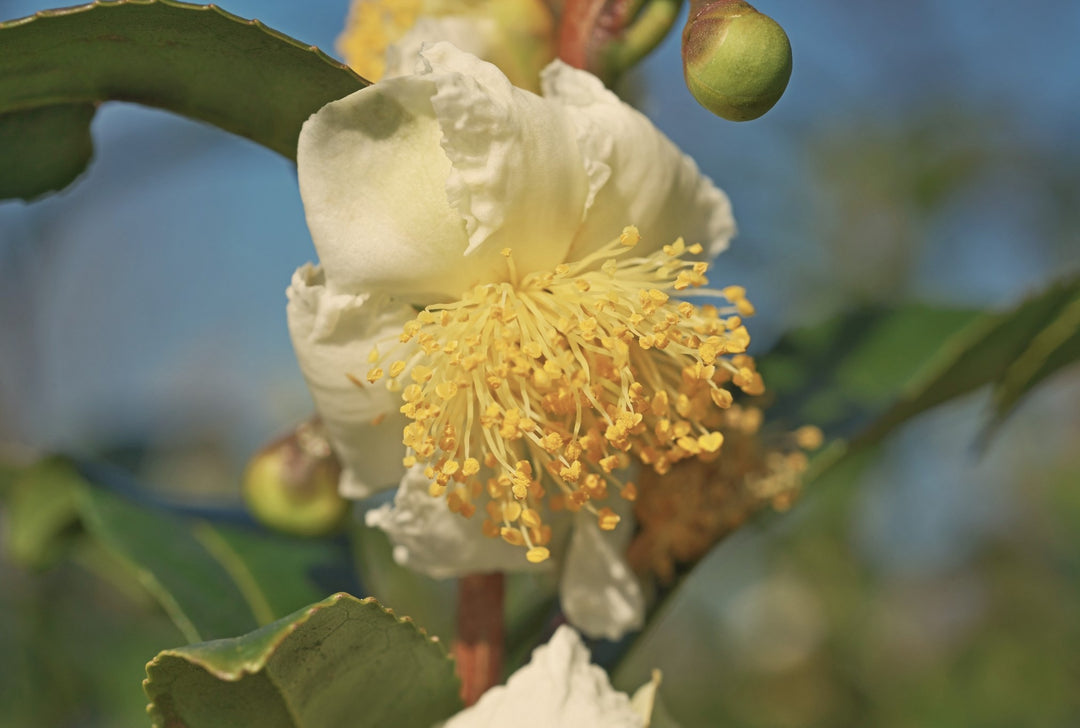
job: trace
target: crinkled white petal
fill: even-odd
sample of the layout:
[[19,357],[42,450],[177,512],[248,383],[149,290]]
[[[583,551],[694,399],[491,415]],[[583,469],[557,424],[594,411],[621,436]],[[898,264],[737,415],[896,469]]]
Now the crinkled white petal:
[[644,622],[645,600],[641,587],[624,556],[628,541],[632,534],[632,524],[626,516],[614,531],[604,531],[599,528],[595,518],[585,513],[579,513],[576,518],[561,577],[559,593],[562,609],[569,622],[589,637],[616,640],[629,631],[641,628]]
[[457,296],[477,283],[507,279],[508,273],[501,249],[511,247],[519,273],[552,268],[564,259],[584,214],[587,182],[574,128],[562,105],[513,87],[497,68],[460,51],[446,42],[422,49],[419,73],[385,80],[323,107],[302,126],[298,148],[298,177],[308,225],[332,290],[348,292],[383,291],[414,303]]
[[493,688],[486,692],[475,705],[454,716],[445,724],[445,728],[490,728],[508,726],[515,728],[641,728],[647,724],[634,710],[628,697],[612,687],[606,673],[599,667],[591,664],[588,651],[575,631],[562,625],[548,643],[535,650],[529,663],[511,676],[506,685]]
[[570,258],[579,259],[618,235],[625,225],[636,224],[642,235],[643,254],[683,236],[688,243],[702,243],[709,258],[723,251],[736,230],[727,196],[700,172],[695,162],[676,147],[646,117],[617,98],[594,76],[556,60],[543,71],[541,82],[544,96],[565,105],[577,129],[577,137],[589,176],[589,206],[585,223],[575,239]]
[[[347,377],[350,373],[362,380],[370,366],[366,358],[375,342],[384,339],[396,340],[404,322],[415,315],[411,308],[394,303],[384,296],[335,293],[328,289],[321,269],[308,263],[296,271],[288,291],[288,326],[299,363],[332,446],[342,463],[341,492],[347,497],[359,499],[397,484],[404,472],[402,435],[405,419],[398,411],[398,395],[390,393],[382,382],[360,388]],[[382,417],[378,426],[372,422]]]
[[432,497],[427,490],[432,480],[424,476],[422,465],[408,469],[392,502],[370,511],[365,516],[366,525],[379,528],[387,533],[393,545],[393,555],[396,562],[435,578],[446,578],[493,571],[523,571],[537,568],[525,558],[524,549],[512,546],[501,539],[493,539],[482,535],[478,514],[469,520],[450,511],[444,498]]
[[421,15],[405,34],[391,45],[386,51],[386,69],[382,78],[387,78],[414,73],[418,70],[418,63],[423,68],[419,55],[425,43],[446,41],[463,51],[481,58],[491,58],[500,39],[498,25],[493,18],[479,15],[447,15],[439,16]]
[[446,188],[450,203],[465,218],[471,254],[485,248],[495,251],[511,247],[519,273],[548,269],[563,261],[584,214],[587,184],[583,161],[576,144],[576,131],[563,105],[514,87],[499,69],[444,42],[425,48],[421,54],[438,89],[431,102],[444,134],[442,144],[452,164]]

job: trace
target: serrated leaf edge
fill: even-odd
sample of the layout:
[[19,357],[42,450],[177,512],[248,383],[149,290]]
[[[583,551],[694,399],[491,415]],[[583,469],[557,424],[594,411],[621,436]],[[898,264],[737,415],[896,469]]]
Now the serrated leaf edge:
[[[268,659],[284,641],[316,613],[326,608],[331,607],[342,601],[350,600],[363,605],[372,604],[385,614],[393,618],[396,623],[409,625],[426,642],[436,646],[447,660],[454,661],[438,638],[430,636],[409,617],[399,617],[389,608],[383,606],[373,597],[357,598],[345,592],[338,592],[323,600],[303,608],[277,621],[281,622],[292,620],[265,649],[256,660],[243,664],[236,670],[221,670],[209,665],[197,655],[192,655],[188,648],[207,643],[205,642],[161,651],[145,665],[148,677],[143,680],[144,690],[149,684],[151,679],[149,675],[151,669],[158,668],[165,658],[176,658],[184,660],[205,670],[216,678],[230,682],[237,682],[246,675],[256,674],[264,668]],[[275,623],[259,628],[257,631],[271,627]],[[237,639],[246,635],[240,635],[229,639]]]
[[371,82],[359,75],[349,66],[337,60],[316,46],[302,42],[266,25],[257,19],[247,19],[225,10],[215,4],[202,5],[174,0],[95,0],[91,3],[69,7],[41,10],[31,15],[6,21],[0,21],[0,31],[42,20],[87,12],[100,8],[106,8],[130,5],[160,5],[185,10],[214,13],[230,21],[253,27],[274,38],[285,42],[300,50],[311,53],[324,62],[337,69],[345,71],[368,86]]

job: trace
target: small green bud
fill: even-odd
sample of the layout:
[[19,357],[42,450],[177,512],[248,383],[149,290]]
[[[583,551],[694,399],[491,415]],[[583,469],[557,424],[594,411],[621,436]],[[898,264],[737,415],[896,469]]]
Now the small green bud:
[[686,83],[691,92],[702,105],[717,115],[732,121],[745,121],[760,117],[778,101],[786,88],[792,69],[791,49],[787,35],[776,22],[741,0],[713,0],[691,4],[690,16],[684,30],[682,48]]
[[338,483],[341,470],[318,421],[302,423],[294,432],[264,447],[250,460],[243,477],[242,492],[249,509],[258,521],[276,530],[299,536],[318,536],[330,534],[340,529],[349,510],[349,502],[338,493]]

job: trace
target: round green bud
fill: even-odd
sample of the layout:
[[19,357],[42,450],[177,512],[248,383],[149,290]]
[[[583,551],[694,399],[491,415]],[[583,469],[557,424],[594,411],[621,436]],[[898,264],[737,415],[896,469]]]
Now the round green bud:
[[682,47],[686,84],[694,96],[705,108],[730,121],[746,121],[760,117],[777,102],[785,90],[792,71],[791,45],[785,32],[775,21],[741,0],[713,0],[709,2],[692,4],[690,16],[684,30]]
[[292,433],[264,447],[250,460],[243,476],[242,493],[250,511],[259,522],[278,531],[301,536],[320,536],[340,531],[349,510],[349,502],[338,493],[338,484],[341,468],[317,422],[309,422],[301,425]]

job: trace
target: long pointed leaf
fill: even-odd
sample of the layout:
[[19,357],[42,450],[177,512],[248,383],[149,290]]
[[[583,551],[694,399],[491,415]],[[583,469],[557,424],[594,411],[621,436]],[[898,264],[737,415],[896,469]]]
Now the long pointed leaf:
[[[164,109],[209,123],[262,144],[291,159],[295,157],[296,141],[302,121],[324,104],[366,86],[364,79],[323,53],[264,26],[260,21],[242,19],[211,5],[196,5],[166,0],[116,0],[41,12],[31,17],[0,23],[0,160],[0,197],[32,198],[70,183],[88,162],[88,126],[93,107],[107,100],[130,101]],[[27,126],[34,115],[44,115],[49,124]]]

